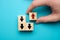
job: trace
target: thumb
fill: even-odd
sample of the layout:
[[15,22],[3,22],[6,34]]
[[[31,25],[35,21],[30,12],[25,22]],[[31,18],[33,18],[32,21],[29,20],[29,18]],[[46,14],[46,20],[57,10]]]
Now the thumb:
[[47,2],[47,0],[34,0],[30,6],[27,11],[27,13],[31,12],[35,7],[45,5]]
[[51,14],[51,15],[43,17],[37,19],[36,23],[45,22],[55,22],[59,20],[59,19],[58,15],[54,14]]

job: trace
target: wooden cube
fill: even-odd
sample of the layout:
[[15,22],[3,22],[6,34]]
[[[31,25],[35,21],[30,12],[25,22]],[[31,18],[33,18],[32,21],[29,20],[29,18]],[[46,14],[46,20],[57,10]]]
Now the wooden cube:
[[33,31],[34,29],[34,24],[32,23],[27,23],[26,26],[26,30],[29,31]]
[[25,31],[26,29],[26,23],[25,22],[23,23],[19,23],[18,26],[18,30],[21,31]]
[[26,22],[26,16],[23,16],[19,15],[18,18],[18,22],[22,22],[20,23]]
[[29,19],[32,20],[37,20],[37,13],[35,12],[29,12]]

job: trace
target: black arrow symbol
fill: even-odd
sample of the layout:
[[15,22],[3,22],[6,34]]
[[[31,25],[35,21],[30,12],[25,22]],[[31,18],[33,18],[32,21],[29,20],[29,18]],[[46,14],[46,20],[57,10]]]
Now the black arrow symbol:
[[22,30],[24,26],[23,25],[22,23],[20,27]]
[[21,22],[24,20],[22,16],[21,15],[20,21],[21,19]]
[[31,24],[28,24],[28,28],[30,29],[31,28]]

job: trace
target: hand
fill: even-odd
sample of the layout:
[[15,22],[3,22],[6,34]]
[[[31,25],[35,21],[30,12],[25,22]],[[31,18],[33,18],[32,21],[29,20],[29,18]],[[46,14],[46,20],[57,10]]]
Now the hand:
[[37,7],[38,6],[46,5],[51,7],[52,9],[52,14],[51,14],[47,16],[41,17],[36,20],[36,23],[45,22],[55,22],[60,21],[60,0],[33,0],[32,4],[30,6],[27,11],[27,13],[31,12],[32,10],[33,9]]

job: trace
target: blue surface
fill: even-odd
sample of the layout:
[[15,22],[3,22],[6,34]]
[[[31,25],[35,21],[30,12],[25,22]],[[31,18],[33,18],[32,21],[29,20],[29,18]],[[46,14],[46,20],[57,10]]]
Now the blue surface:
[[[60,22],[52,23],[44,23],[36,24],[34,21],[34,31],[32,32],[19,32],[18,29],[18,22],[17,24],[18,20],[17,22],[17,16],[20,15],[25,15],[27,18],[27,22],[31,22],[28,20],[28,15],[26,13],[27,8],[29,7],[32,1],[33,0],[0,0],[0,40],[60,40]],[[50,8],[46,6],[43,6],[36,8],[32,11],[34,11],[38,13],[38,18],[42,16],[45,16],[50,14],[51,12]]]

